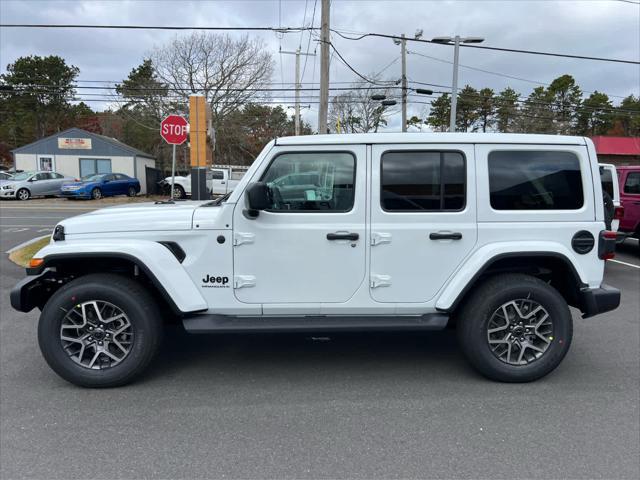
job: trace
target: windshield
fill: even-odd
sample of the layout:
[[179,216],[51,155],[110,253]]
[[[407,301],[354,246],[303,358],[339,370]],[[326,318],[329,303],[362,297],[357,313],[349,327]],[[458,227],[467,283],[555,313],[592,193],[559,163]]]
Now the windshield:
[[82,181],[85,182],[99,182],[103,179],[104,175],[102,174],[94,174],[90,175],[87,175],[83,177],[82,176]]
[[26,180],[31,177],[34,173],[35,172],[23,172],[14,176],[12,179],[13,180],[19,181]]

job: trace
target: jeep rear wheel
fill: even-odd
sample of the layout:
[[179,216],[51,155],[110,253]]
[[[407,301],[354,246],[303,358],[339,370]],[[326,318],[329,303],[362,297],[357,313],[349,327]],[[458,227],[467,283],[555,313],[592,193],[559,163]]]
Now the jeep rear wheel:
[[126,384],[142,373],[152,359],[160,343],[162,328],[161,316],[150,294],[138,283],[126,277],[112,274],[91,274],[77,279],[64,286],[49,299],[41,314],[38,327],[38,339],[43,356],[52,369],[67,381],[83,387],[112,387]]
[[568,351],[572,338],[572,318],[565,300],[553,287],[534,277],[522,274],[506,274],[493,277],[484,282],[465,303],[458,316],[457,326],[459,341],[464,354],[474,368],[487,377],[495,380],[509,382],[526,382],[535,380],[549,373],[558,366]]

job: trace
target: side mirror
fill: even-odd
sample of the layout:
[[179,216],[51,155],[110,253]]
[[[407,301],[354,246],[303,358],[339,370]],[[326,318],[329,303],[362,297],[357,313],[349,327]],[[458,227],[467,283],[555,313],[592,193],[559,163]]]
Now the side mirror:
[[248,185],[245,191],[245,202],[248,208],[243,212],[247,218],[255,219],[259,215],[259,211],[267,209],[272,206],[271,195],[270,189],[266,183],[262,182],[255,182]]

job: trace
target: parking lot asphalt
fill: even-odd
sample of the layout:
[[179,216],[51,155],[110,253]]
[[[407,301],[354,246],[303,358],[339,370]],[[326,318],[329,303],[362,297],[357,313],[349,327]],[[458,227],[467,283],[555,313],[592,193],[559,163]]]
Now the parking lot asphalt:
[[[615,263],[607,263],[605,281],[623,290],[622,305],[615,311],[583,321],[574,311],[574,340],[570,352],[556,372],[532,384],[501,384],[482,379],[465,364],[451,331],[423,334],[349,334],[314,340],[304,335],[188,336],[178,328],[171,330],[149,374],[133,385],[112,390],[82,390],[63,381],[49,369],[39,353],[36,336],[37,311],[23,315],[10,309],[9,290],[25,274],[2,254],[0,268],[0,478],[534,478],[578,478],[637,479],[640,472],[640,246],[630,240],[620,247]],[[95,208],[90,204],[49,207],[4,201],[0,206],[0,245],[3,252],[23,241],[48,233],[60,219]]]

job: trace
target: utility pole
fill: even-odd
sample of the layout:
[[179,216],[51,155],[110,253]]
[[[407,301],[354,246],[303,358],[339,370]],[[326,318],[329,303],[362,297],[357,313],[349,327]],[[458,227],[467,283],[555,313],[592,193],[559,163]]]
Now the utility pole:
[[300,56],[315,56],[315,54],[301,53],[301,49],[299,45],[295,52],[287,51],[280,51],[280,53],[285,54],[291,54],[296,56],[295,65],[295,118],[294,122],[295,128],[295,134],[296,136],[300,135],[301,130],[300,113],[300,91],[301,87],[300,70]]
[[327,129],[329,81],[329,71],[330,23],[330,0],[321,0],[321,61],[320,84],[320,99],[318,119],[318,134],[327,134]]
[[454,57],[453,76],[452,93],[450,113],[450,124],[449,131],[455,133],[456,129],[457,99],[458,77],[459,49],[460,41],[460,36],[456,35],[454,39]]
[[402,79],[401,77],[402,85],[402,132],[407,132],[407,85],[406,62],[406,39],[404,34],[402,34],[401,47],[401,51]]

